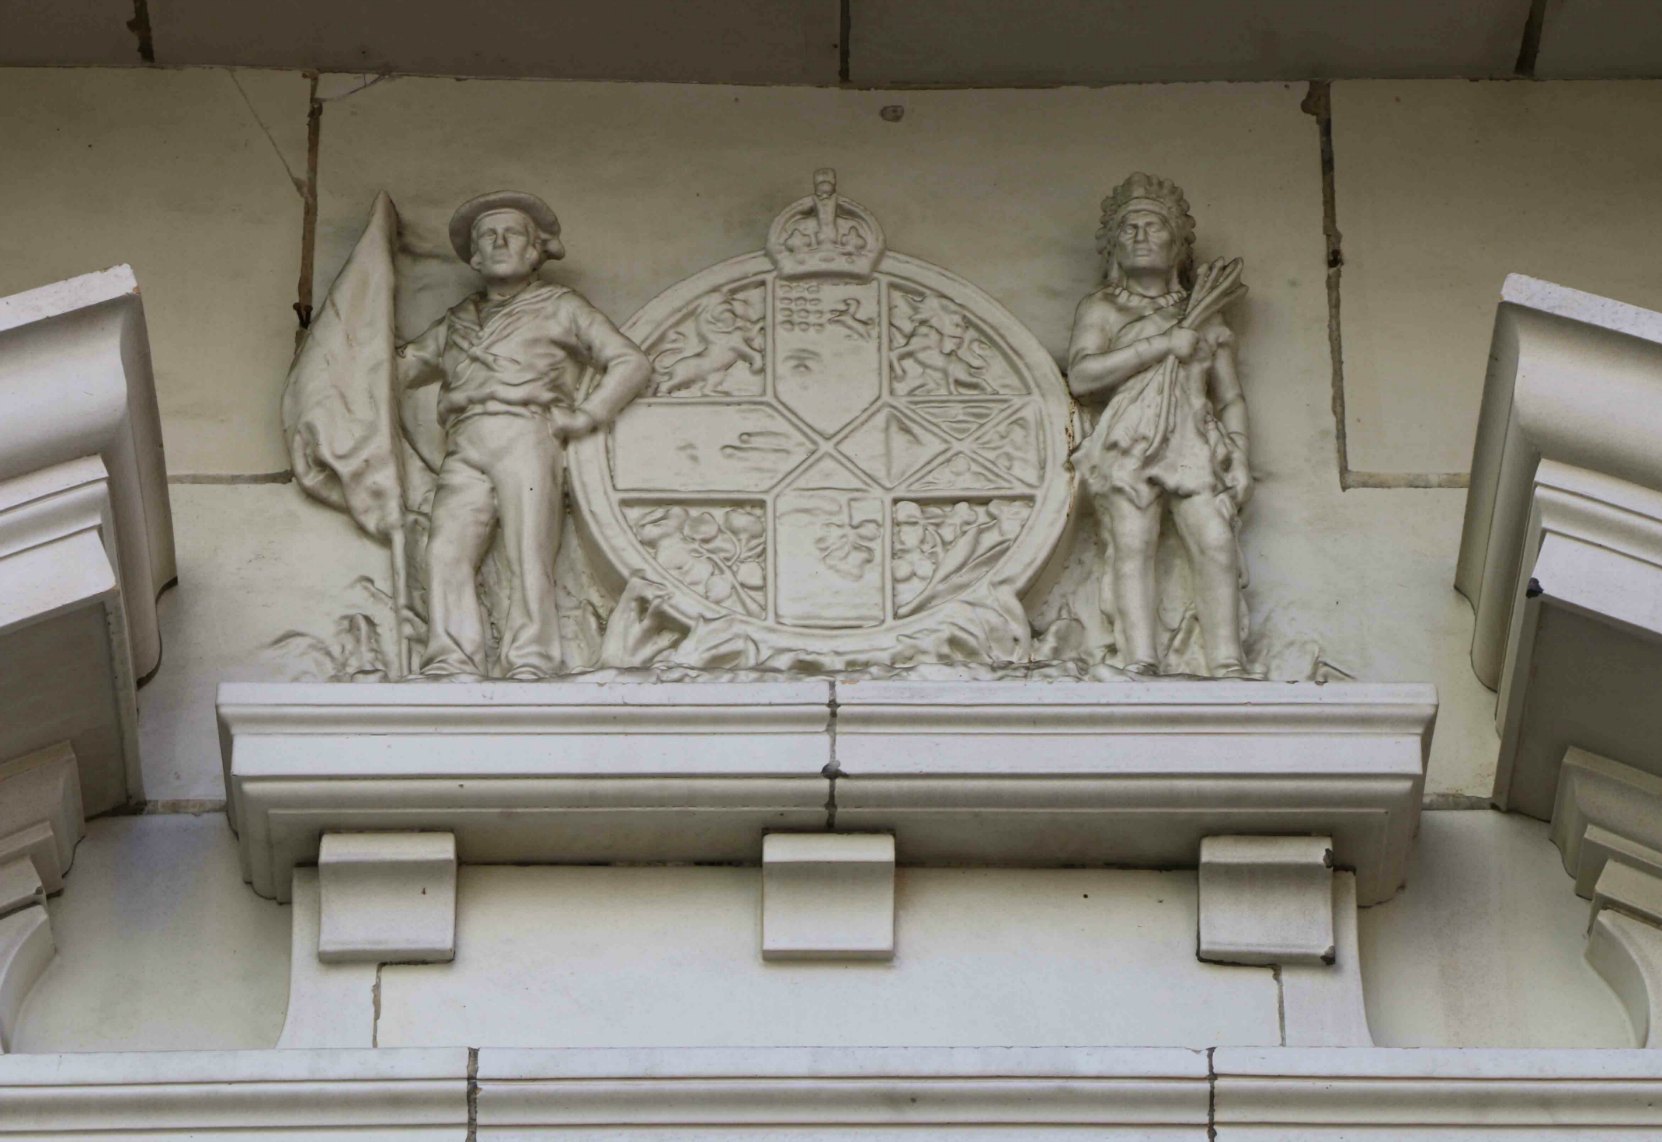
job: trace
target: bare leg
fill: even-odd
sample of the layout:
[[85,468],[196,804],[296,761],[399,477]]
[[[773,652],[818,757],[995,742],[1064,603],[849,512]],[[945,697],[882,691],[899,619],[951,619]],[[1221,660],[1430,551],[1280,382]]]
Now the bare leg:
[[1158,673],[1160,657],[1157,642],[1157,617],[1158,587],[1154,570],[1162,507],[1159,496],[1144,508],[1119,492],[1109,492],[1098,501],[1099,511],[1105,502],[1113,551],[1112,568],[1115,589],[1116,631],[1126,669],[1140,673]]
[[1240,634],[1240,604],[1238,552],[1228,507],[1213,496],[1203,494],[1172,499],[1171,507],[1176,527],[1186,549],[1193,573],[1196,605],[1208,668],[1213,677],[1237,677],[1244,674],[1244,655]]

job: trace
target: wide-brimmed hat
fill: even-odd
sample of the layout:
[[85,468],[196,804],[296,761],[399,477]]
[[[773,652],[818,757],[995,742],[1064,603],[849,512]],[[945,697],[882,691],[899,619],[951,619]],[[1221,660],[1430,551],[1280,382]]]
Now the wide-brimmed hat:
[[453,247],[464,262],[472,262],[472,229],[475,221],[482,215],[500,210],[515,210],[529,217],[547,239],[559,239],[560,224],[553,210],[541,198],[529,193],[503,190],[482,194],[463,203],[455,212],[449,224],[449,234]]

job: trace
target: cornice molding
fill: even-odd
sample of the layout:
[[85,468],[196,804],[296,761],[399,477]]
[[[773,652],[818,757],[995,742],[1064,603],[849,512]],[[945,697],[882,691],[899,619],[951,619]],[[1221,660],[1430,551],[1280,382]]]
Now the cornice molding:
[[1220,1137],[1283,1142],[1330,1142],[1347,1128],[1388,1137],[1394,1142],[1434,1142],[1461,1137],[1541,1140],[1582,1137],[1581,1130],[1648,1129],[1662,1127],[1662,1054],[1642,1050],[1324,1049],[1222,1047],[1213,1052],[1216,1075],[1216,1126]]
[[150,1137],[233,1138],[255,1137],[358,1138],[365,1131],[397,1130],[398,1138],[458,1140],[468,1124],[468,1050],[452,1049],[318,1050],[19,1055],[0,1058],[0,1136],[132,1138]]
[[611,683],[435,685],[226,684],[219,705],[230,817],[239,836],[246,876],[260,894],[286,899],[294,866],[314,863],[323,832],[436,830],[454,833],[462,863],[758,862],[765,830],[893,832],[902,863],[1196,865],[1201,837],[1227,833],[1332,835],[1339,866],[1356,869],[1363,903],[1387,899],[1401,883],[1417,819],[1436,692],[1427,686],[1167,682],[1144,684],[839,684],[834,707],[829,683],[723,686]]

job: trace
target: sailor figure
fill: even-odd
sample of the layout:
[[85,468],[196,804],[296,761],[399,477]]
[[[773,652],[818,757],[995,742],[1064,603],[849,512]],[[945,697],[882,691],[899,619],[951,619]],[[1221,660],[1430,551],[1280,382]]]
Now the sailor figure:
[[[398,351],[397,376],[403,390],[439,383],[438,418],[445,435],[442,455],[431,454],[412,431],[406,435],[437,478],[427,548],[429,634],[419,671],[426,677],[473,681],[490,674],[520,680],[546,679],[558,671],[561,658],[553,569],[561,531],[565,443],[606,425],[647,385],[652,369],[646,357],[607,317],[576,292],[538,279],[543,260],[564,257],[558,220],[546,203],[531,194],[495,191],[463,203],[450,222],[449,235],[458,255],[481,275],[485,285]],[[511,581],[509,611],[501,617],[496,670],[487,670],[485,625],[475,577],[498,525]],[[591,392],[580,401],[579,386],[587,366],[601,373]]]

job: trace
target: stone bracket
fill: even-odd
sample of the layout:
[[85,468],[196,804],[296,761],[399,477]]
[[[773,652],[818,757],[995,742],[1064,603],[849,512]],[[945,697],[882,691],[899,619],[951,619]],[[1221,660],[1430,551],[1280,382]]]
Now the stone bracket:
[[1330,837],[1218,836],[1202,840],[1199,867],[1199,958],[1208,962],[1250,965],[1333,964],[1336,957],[1334,926],[1333,853]]
[[60,743],[0,764],[0,867],[22,858],[31,863],[42,888],[49,894],[61,891],[77,845],[85,830],[76,754],[67,743]]
[[836,959],[887,960],[895,953],[895,843],[892,834],[804,834],[770,833],[763,837],[762,878],[762,956],[769,960]]
[[1591,899],[1606,867],[1613,859],[1662,876],[1662,778],[1574,747],[1565,752],[1549,836],[1560,850],[1566,871],[1576,879],[1576,894]]
[[55,946],[46,909],[39,904],[0,917],[0,1055],[13,1049],[13,1035],[21,1007],[30,990],[55,953]]
[[19,856],[0,862],[0,917],[33,905],[45,904],[46,892],[34,861],[26,856]]
[[318,867],[321,898],[318,958],[325,963],[448,962],[454,958],[457,864],[455,838],[451,833],[329,833],[321,838]]

